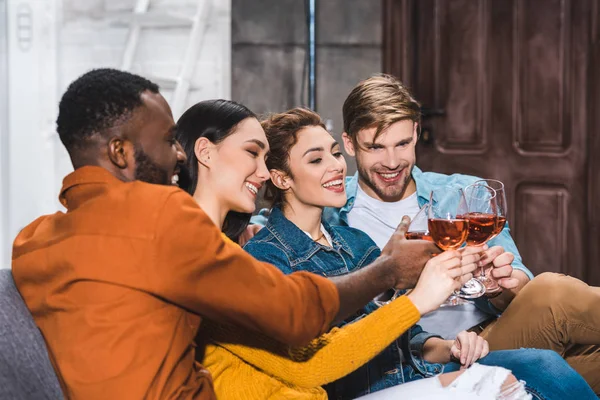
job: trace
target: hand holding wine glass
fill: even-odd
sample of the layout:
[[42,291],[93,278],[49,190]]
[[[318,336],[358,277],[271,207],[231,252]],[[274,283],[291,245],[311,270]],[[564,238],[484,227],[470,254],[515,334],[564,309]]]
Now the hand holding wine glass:
[[423,269],[426,263],[438,249],[435,245],[429,241],[421,240],[406,240],[405,236],[411,219],[405,215],[398,227],[382,250],[382,256],[388,258],[393,261],[394,268],[391,272],[394,277],[395,284],[395,288],[400,289],[407,289],[414,288]]
[[513,269],[512,264],[515,258],[513,254],[509,252],[506,252],[502,246],[492,246],[481,254],[480,266],[486,266],[489,270],[485,273],[495,280],[502,289],[513,289],[519,285],[519,279],[513,277]]
[[455,250],[448,250],[429,260],[425,266],[414,289],[407,295],[422,315],[435,310],[456,290],[460,288],[464,283],[472,279],[472,272],[476,270],[479,259],[479,254],[475,253],[465,254],[463,252]]

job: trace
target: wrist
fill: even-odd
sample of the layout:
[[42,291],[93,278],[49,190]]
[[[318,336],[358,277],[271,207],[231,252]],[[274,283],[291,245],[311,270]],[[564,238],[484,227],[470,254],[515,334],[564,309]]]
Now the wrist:
[[452,352],[452,348],[454,345],[456,341],[457,340],[445,340],[446,349],[446,353],[449,361],[452,360],[453,356]]
[[433,363],[447,363],[451,361],[452,353],[452,346],[455,341],[449,340],[445,340],[441,338],[437,337],[432,337],[425,342],[423,348],[423,352],[422,356],[425,361]]
[[377,272],[377,277],[378,281],[385,283],[385,288],[395,288],[398,283],[397,277],[395,276],[394,265],[393,261],[391,257],[387,255],[382,253],[375,261],[373,264]]
[[426,314],[431,311],[426,305],[426,301],[425,303],[419,294],[420,293],[416,290],[412,290],[409,294],[406,295],[408,299],[412,302],[415,307],[419,312],[421,316]]

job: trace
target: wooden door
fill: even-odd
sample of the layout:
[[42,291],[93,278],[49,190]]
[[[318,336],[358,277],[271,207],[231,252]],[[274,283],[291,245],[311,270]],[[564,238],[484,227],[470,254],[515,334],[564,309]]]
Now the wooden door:
[[456,172],[499,179],[506,183],[509,206],[509,221],[525,264],[536,274],[546,271],[567,273],[595,284],[600,284],[599,229],[599,142],[597,129],[600,125],[593,111],[599,107],[600,86],[596,27],[598,11],[597,0],[384,0],[384,70],[397,76],[410,86],[424,108],[422,139],[418,147],[417,164],[426,171],[449,173]]

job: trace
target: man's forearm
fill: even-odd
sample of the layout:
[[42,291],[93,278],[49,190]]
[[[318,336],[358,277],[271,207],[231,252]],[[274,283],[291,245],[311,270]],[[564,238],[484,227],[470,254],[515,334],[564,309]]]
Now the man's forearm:
[[346,275],[331,278],[331,280],[337,287],[339,293],[340,305],[340,309],[334,322],[335,323],[341,322],[347,317],[355,312],[381,293],[395,286],[395,282],[390,258],[382,255],[368,266],[359,270]]
[[498,296],[489,300],[493,305],[500,310],[505,310],[516,295],[526,284],[530,281],[528,276],[523,272],[519,270],[514,270],[511,277],[517,279],[519,283],[516,288],[510,289],[503,289],[502,293]]

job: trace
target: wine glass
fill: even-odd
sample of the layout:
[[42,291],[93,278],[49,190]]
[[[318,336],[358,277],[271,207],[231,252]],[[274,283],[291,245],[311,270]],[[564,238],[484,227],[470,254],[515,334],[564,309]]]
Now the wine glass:
[[[432,191],[430,195],[430,200],[428,212],[428,226],[430,235],[434,243],[443,250],[456,249],[460,248],[466,241],[469,233],[469,222],[466,216],[468,213],[468,205],[462,188],[458,187],[447,186]],[[475,278],[473,278],[467,282],[446,301],[442,306],[457,305],[465,302],[460,299],[471,299],[481,297],[485,292],[485,286]]]
[[466,187],[464,191],[467,202],[468,212],[465,217],[469,220],[469,233],[467,239],[468,245],[482,245],[492,238],[497,226],[497,213],[496,194],[495,190],[488,186],[483,184],[473,184]]
[[497,221],[493,236],[489,240],[493,239],[501,233],[506,223],[507,219],[507,204],[505,188],[504,184],[501,181],[492,179],[484,179],[482,180],[478,180],[473,184],[482,184],[487,186],[491,188],[495,191],[496,195],[496,215]]
[[406,239],[411,240],[425,240],[432,241],[428,228],[428,214],[429,204],[425,204],[414,217],[411,221],[408,228],[407,232],[405,234]]
[[[484,185],[494,190],[495,194],[495,201],[496,205],[495,212],[496,218],[494,231],[488,240],[491,240],[501,233],[506,223],[507,217],[507,205],[506,194],[504,185],[501,181],[492,179],[483,179],[475,182],[474,185]],[[498,285],[497,281],[486,276],[485,267],[482,265],[479,278],[486,286],[486,290],[488,294],[500,293],[503,289]]]
[[[481,183],[476,183],[465,187],[465,195],[468,206],[468,212],[465,217],[469,220],[469,233],[467,239],[468,245],[482,245],[495,236],[497,228],[497,193],[493,188]],[[481,283],[485,285],[487,294],[497,292],[500,288],[496,281],[485,275],[485,269],[482,265],[480,274],[477,278]]]

